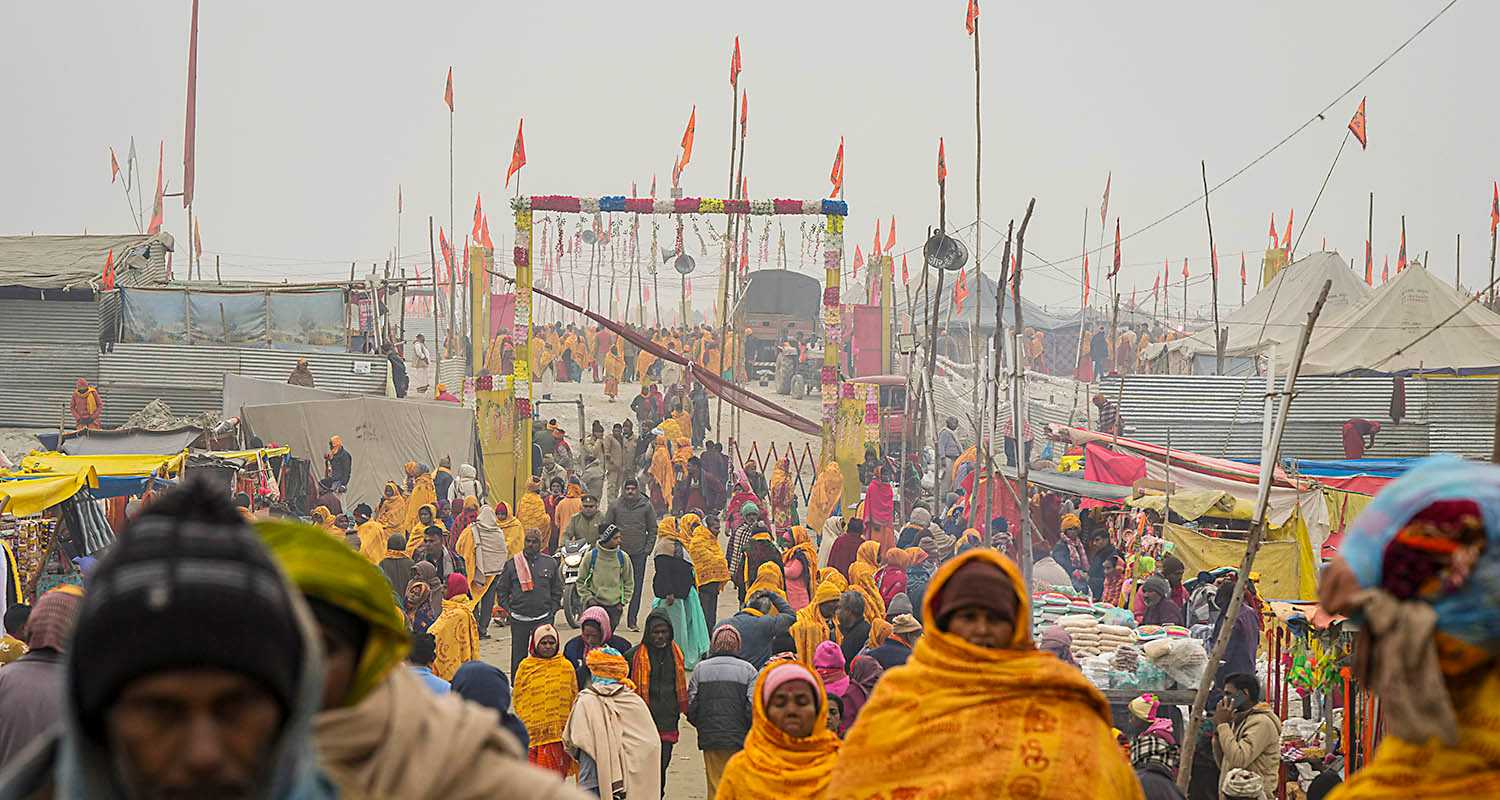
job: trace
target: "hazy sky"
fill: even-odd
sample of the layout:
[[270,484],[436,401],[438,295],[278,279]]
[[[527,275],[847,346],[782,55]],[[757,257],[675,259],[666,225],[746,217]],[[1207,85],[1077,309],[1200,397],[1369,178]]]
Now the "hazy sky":
[[[426,215],[448,220],[448,115],[441,98],[445,72],[454,66],[457,99],[455,216],[463,236],[477,190],[484,193],[496,238],[511,239],[501,183],[519,116],[526,116],[526,192],[586,195],[621,194],[658,176],[663,196],[689,109],[698,105],[696,148],[682,181],[688,195],[724,196],[731,95],[726,71],[733,37],[740,34],[751,117],[746,169],[753,197],[823,197],[838,138],[846,137],[850,243],[868,248],[876,218],[898,217],[900,250],[915,247],[937,216],[934,165],[938,136],[947,137],[950,228],[974,220],[974,114],[972,41],[963,30],[965,0],[841,2],[386,2],[206,2],[201,11],[197,199],[208,267],[220,255],[227,277],[298,280],[346,276],[350,260],[383,262],[395,246],[397,183],[404,188],[403,256],[426,264]],[[1338,96],[1448,0],[1306,0],[1004,3],[983,2],[984,219],[1000,229],[1037,197],[1028,248],[1063,265],[1028,270],[1025,292],[1039,304],[1076,306],[1085,208],[1091,246],[1097,245],[1099,196],[1112,169],[1111,226],[1118,215],[1126,235],[1200,193],[1199,159],[1207,159],[1211,184],[1244,165]],[[1487,281],[1489,183],[1500,175],[1492,44],[1500,3],[1464,0],[1317,123],[1211,198],[1227,306],[1238,305],[1238,253],[1249,252],[1253,283],[1272,211],[1280,228],[1293,207],[1299,231],[1361,95],[1369,95],[1369,151],[1350,141],[1299,249],[1305,253],[1327,245],[1358,261],[1365,236],[1368,191],[1375,192],[1375,261],[1396,253],[1402,212],[1412,256],[1430,249],[1435,270],[1452,280],[1455,234],[1462,233],[1466,284]],[[180,186],[189,0],[91,0],[69,3],[6,3],[0,21],[10,34],[0,59],[10,123],[0,128],[0,230],[6,233],[125,232],[135,228],[120,187],[109,183],[108,147],[124,155],[133,134],[146,172],[143,196],[149,207],[158,143],[164,139],[170,191]],[[1185,256],[1203,276],[1209,248],[1200,205],[1125,243],[1121,290],[1148,295],[1167,258],[1176,282]],[[166,225],[186,250],[186,219],[179,200],[168,199]],[[1207,303],[1208,285],[1192,283],[1191,305]],[[788,225],[788,249],[795,260],[799,228]],[[988,274],[998,271],[998,252],[984,262]],[[985,251],[1001,238],[986,230]]]

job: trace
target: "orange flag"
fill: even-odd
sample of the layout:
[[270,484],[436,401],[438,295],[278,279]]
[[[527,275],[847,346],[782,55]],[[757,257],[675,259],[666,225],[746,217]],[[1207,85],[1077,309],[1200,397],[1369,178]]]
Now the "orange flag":
[[1280,249],[1280,242],[1274,219],[1274,210],[1271,214],[1270,219],[1269,235],[1272,240],[1273,249]]
[[742,139],[746,136],[748,117],[748,92],[741,92],[741,99],[740,124],[740,134]]
[[944,142],[942,137],[940,137],[940,142],[937,165],[937,179],[940,187],[944,185],[948,174],[945,159]]
[[1082,303],[1083,307],[1087,307],[1089,302],[1090,292],[1090,279],[1089,260],[1086,252],[1083,258],[1083,280]]
[[115,152],[111,146],[110,148],[111,176],[111,183],[114,184],[120,172],[120,170]]
[[695,103],[681,141],[681,152],[678,162],[674,165],[673,186],[677,185],[681,173],[691,160],[696,124],[696,106]]
[[1216,246],[1211,248],[1211,271],[1214,278],[1217,278],[1218,274],[1218,264],[1216,250]]
[[975,34],[976,30],[977,21],[979,17],[979,7],[978,0],[969,0],[966,12],[966,32],[971,35]]
[[952,298],[953,309],[955,313],[961,313],[969,293],[967,285],[966,268],[961,268],[960,274],[954,288]]
[[1402,271],[1408,266],[1407,262],[1406,239],[1403,220],[1400,243],[1400,248],[1398,253],[1397,268],[1398,273]]
[[480,193],[476,193],[476,204],[474,209],[471,236],[476,241],[480,239],[481,233],[481,222],[483,215]]
[[872,245],[872,257],[878,257],[881,255],[881,242],[880,221],[877,217],[873,242]]
[[888,231],[888,235],[885,247],[886,252],[893,252],[895,248],[896,238],[896,218],[892,215]]
[[1382,285],[1389,281],[1389,259],[1388,255],[1383,257],[1382,280]]
[[1373,286],[1373,264],[1371,243],[1367,238],[1365,249],[1365,278],[1367,285]]
[[853,258],[852,267],[853,274],[857,276],[859,269],[864,265],[864,257],[860,248],[857,244]]
[[[452,280],[454,276],[454,265],[452,248],[446,238],[444,230],[439,226],[439,248],[448,270],[449,279]],[[434,278],[434,286],[436,286],[436,281],[437,277],[435,273]]]
[[494,250],[494,245],[490,233],[487,220],[487,216],[481,218],[481,228],[478,240],[486,249]]
[[1349,130],[1361,144],[1362,150],[1366,149],[1367,143],[1366,118],[1366,102],[1367,98],[1362,98],[1361,102],[1357,110],[1353,116],[1348,126]]
[[903,284],[909,283],[909,275],[906,255],[903,253],[901,268],[901,278]]
[[523,132],[524,126],[524,117],[518,123],[518,130],[513,149],[513,155],[507,170],[505,181],[507,187],[511,177],[517,173],[526,163],[526,157]]
[[1500,182],[1494,182],[1494,193],[1492,201],[1491,218],[1492,236],[1496,233],[1497,227],[1500,227]]
[[731,60],[730,69],[730,81],[732,86],[737,86],[737,79],[742,67],[740,45],[738,36],[736,36],[734,42],[734,47]]
[[103,289],[107,291],[115,289],[116,274],[114,266],[112,248],[108,251],[106,262],[103,269],[101,281]]
[[842,194],[844,175],[844,138],[841,136],[839,145],[830,175],[830,179],[832,187],[829,197],[838,197]]
[[1121,248],[1120,225],[1119,220],[1117,217],[1114,242],[1113,265],[1108,277],[1113,278],[1118,274],[1121,266]]
[[450,113],[454,111],[453,70],[451,65],[447,74],[444,93],[444,101],[450,111]]
[[1294,209],[1289,211],[1284,237],[1283,236],[1282,244],[1287,251],[1287,257],[1289,263],[1292,256],[1291,248],[1293,247],[1293,241],[1292,237],[1294,216]]
[[164,141],[159,146],[159,158],[155,196],[152,215],[147,230],[147,234],[155,234],[159,232],[163,223],[163,200],[164,196],[163,177]]
[[1183,267],[1182,272],[1182,277],[1186,280],[1189,276],[1189,259],[1185,258]]
[[1242,286],[1244,288],[1247,284],[1247,273],[1245,259],[1245,255],[1242,251],[1241,258],[1240,275]]

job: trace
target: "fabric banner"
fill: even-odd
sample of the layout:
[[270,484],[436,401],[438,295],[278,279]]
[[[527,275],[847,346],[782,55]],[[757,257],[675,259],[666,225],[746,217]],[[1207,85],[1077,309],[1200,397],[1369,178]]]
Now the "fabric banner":
[[[1251,569],[1259,573],[1258,592],[1263,598],[1290,599],[1315,599],[1315,592],[1310,594],[1305,591],[1299,566],[1301,561],[1298,544],[1295,540],[1263,541]],[[1183,562],[1189,577],[1199,572],[1225,566],[1238,566],[1244,557],[1246,543],[1242,540],[1212,538],[1175,524],[1163,525],[1163,536],[1174,545],[1173,554]]]
[[266,295],[268,337],[272,347],[280,349],[343,351],[347,348],[343,291],[338,289],[304,292],[273,292]]
[[[1085,480],[1127,487],[1133,486],[1135,482],[1146,477],[1146,465],[1144,460],[1140,458],[1116,453],[1099,444],[1090,443],[1085,446]],[[1118,504],[1089,498],[1082,501],[1081,507],[1085,509],[1106,506],[1113,506]]]
[[132,343],[175,344],[187,340],[187,308],[184,293],[176,290],[162,290],[123,288],[120,290],[122,322],[121,341]]
[[515,508],[517,499],[516,462],[514,455],[515,412],[512,391],[508,387],[502,390],[476,392],[476,419],[479,445],[482,458],[483,476],[491,504],[497,501],[506,502],[510,508]]
[[268,292],[188,291],[177,289],[121,289],[122,317],[121,341],[136,343],[188,343],[304,350],[343,351],[347,349],[344,293],[340,288],[302,292]]
[[214,344],[230,346],[264,346],[267,342],[267,314],[265,296],[259,293],[210,293],[188,292],[189,340],[191,344]]

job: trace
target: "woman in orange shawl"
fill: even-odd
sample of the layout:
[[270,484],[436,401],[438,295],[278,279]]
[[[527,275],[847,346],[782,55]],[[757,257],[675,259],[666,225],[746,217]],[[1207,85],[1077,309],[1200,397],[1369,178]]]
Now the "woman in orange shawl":
[[525,725],[530,741],[528,756],[530,762],[554,771],[565,777],[573,771],[574,763],[562,744],[562,734],[578,691],[576,674],[571,662],[561,654],[558,632],[554,626],[544,623],[533,632],[528,649],[529,654],[515,669],[513,700],[516,715]]
[[476,601],[470,597],[468,581],[462,573],[455,572],[448,575],[445,596],[439,616],[427,629],[436,639],[437,656],[432,668],[433,673],[445,680],[451,681],[454,674],[464,662],[480,658],[478,629],[473,610]]
[[[525,491],[518,502],[516,515],[519,520],[523,530],[536,530],[541,532],[544,543],[550,541],[553,531],[552,519],[540,494],[543,485],[538,477],[530,477]],[[521,549],[510,550],[512,556]]]
[[686,548],[696,576],[697,589],[704,614],[705,624],[710,631],[714,628],[717,618],[717,601],[720,590],[729,581],[731,576],[725,554],[715,534],[701,520],[697,514],[689,513],[679,517],[678,529],[688,534]]
[[614,402],[618,394],[620,381],[622,380],[625,370],[625,363],[621,342],[617,337],[610,347],[604,359],[604,392],[610,402]]
[[659,513],[663,513],[670,503],[675,485],[675,474],[665,435],[658,435],[654,443],[654,448],[648,473],[652,481],[651,500]]
[[865,601],[865,618],[873,627],[876,620],[883,620],[885,613],[885,604],[873,576],[880,567],[879,559],[880,549],[879,543],[874,541],[865,541],[858,548],[855,562],[850,566],[848,588],[861,594]]
[[811,667],[816,647],[824,641],[832,641],[836,644],[842,644],[842,634],[837,625],[833,624],[844,587],[841,583],[844,578],[839,574],[837,580],[830,578],[819,583],[810,603],[797,612],[796,620],[791,627],[790,634],[795,644],[798,660]]
[[770,507],[770,518],[773,532],[783,536],[790,528],[792,523],[792,508],[793,500],[792,483],[790,475],[790,459],[784,455],[775,463],[770,476],[768,487],[768,500]]
[[436,507],[437,500],[434,482],[429,470],[425,466],[409,460],[403,468],[411,485],[406,504],[406,518],[402,529],[409,531],[418,522],[418,511],[422,506],[430,504]]
[[1074,668],[1032,645],[1030,602],[1017,566],[994,550],[978,549],[954,558],[937,573],[924,600],[924,631],[905,666],[886,672],[843,743],[824,798],[836,800],[913,796],[940,798],[1023,797],[1047,800],[1070,798],[1143,798],[1141,786],[1110,731],[1110,712],[1106,699]]
[[394,533],[406,533],[409,527],[406,522],[407,501],[396,482],[386,482],[383,491],[384,495],[379,504],[375,520],[380,523],[387,536]]
[[817,675],[799,662],[782,661],[769,664],[758,676],[752,695],[752,724],[742,749],[729,759],[719,783],[717,800],[767,800],[771,798],[823,798],[840,749],[840,740],[827,726],[828,706],[826,690]]
[[798,525],[791,528],[792,545],[783,555],[787,599],[794,609],[800,610],[810,603],[817,587],[818,563],[817,552],[805,527]]
[[554,510],[555,522],[556,527],[559,532],[565,530],[570,520],[582,507],[582,488],[577,482],[569,482],[565,491],[565,495],[562,499],[558,500]]

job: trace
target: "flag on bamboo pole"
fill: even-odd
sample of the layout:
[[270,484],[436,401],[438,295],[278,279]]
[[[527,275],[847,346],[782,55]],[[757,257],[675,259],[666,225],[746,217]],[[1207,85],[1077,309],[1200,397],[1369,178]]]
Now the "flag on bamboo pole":
[[830,193],[830,198],[835,198],[840,196],[843,190],[844,170],[844,137],[841,136],[839,144],[830,174],[830,181],[832,185],[832,189]]
[[107,291],[115,289],[116,276],[112,248],[110,248],[107,255],[101,278],[102,288]]
[[902,284],[909,283],[909,277],[906,253],[902,255],[901,274]]
[[1189,277],[1189,259],[1184,257],[1184,262],[1182,272],[1182,276],[1186,282]]
[[1089,260],[1086,252],[1083,258],[1083,269],[1082,267],[1083,276],[1082,307],[1088,308],[1090,293],[1090,279]]
[[193,236],[194,254],[197,259],[201,261],[202,252],[201,233],[200,226],[201,218],[195,218],[192,232]]
[[1364,272],[1367,285],[1373,286],[1373,263],[1371,242],[1367,239],[1365,246],[1365,268]]
[[896,242],[896,219],[893,213],[889,224],[887,240],[885,246],[885,251],[889,253],[894,251]]
[[1245,258],[1245,255],[1242,251],[1241,255],[1240,274],[1242,289],[1247,286],[1247,274]]
[[1383,257],[1382,280],[1382,286],[1389,281],[1389,255]]
[[471,236],[476,241],[480,239],[481,229],[481,221],[483,216],[481,198],[480,193],[476,193],[476,204],[474,209]]
[[118,163],[115,152],[111,146],[110,149],[111,180],[111,184],[115,183],[120,173],[120,169]]
[[1170,263],[1168,259],[1164,259],[1164,270],[1162,276],[1163,287],[1166,288],[1170,286]]
[[526,157],[523,132],[524,126],[524,117],[518,121],[518,129],[513,148],[513,154],[507,170],[504,186],[508,187],[509,180],[526,164]]
[[694,103],[690,113],[690,117],[681,141],[681,155],[679,161],[679,172],[687,166],[691,159],[695,134],[696,122],[696,107]]
[[1274,211],[1272,211],[1270,217],[1269,235],[1272,241],[1272,245],[1273,249],[1280,249],[1281,246],[1274,218]]
[[159,144],[159,157],[155,195],[152,215],[146,232],[153,235],[159,232],[163,223],[163,201],[164,197],[163,178],[164,140]]
[[481,217],[481,228],[478,240],[485,248],[493,250],[494,246],[488,225],[487,216]]
[[443,99],[452,114],[454,110],[453,70],[450,65],[447,75]]
[[878,217],[875,224],[875,231],[872,246],[872,257],[878,258],[881,254],[881,236],[880,221]]
[[1494,188],[1491,211],[1491,219],[1492,235],[1496,234],[1497,226],[1500,226],[1500,182],[1493,182]]
[[1211,247],[1211,273],[1216,280],[1218,276],[1218,263],[1216,251],[1216,246]]
[[937,164],[937,178],[939,186],[942,187],[945,183],[947,175],[947,170],[945,158],[944,141],[940,136],[940,141]]
[[742,175],[740,183],[740,198],[743,199],[748,197],[748,180],[747,176]]
[[748,91],[741,92],[740,130],[740,135],[743,140],[747,134],[748,112]]
[[953,290],[952,301],[953,309],[954,313],[961,313],[969,293],[967,285],[966,267],[961,269],[960,274]]
[[1117,217],[1114,241],[1114,248],[1112,268],[1107,277],[1114,278],[1119,272],[1121,265],[1121,248],[1120,223]]
[[469,242],[470,238],[467,234],[463,251],[462,265],[460,282],[468,286],[470,272],[470,265]]
[[1161,276],[1159,275],[1155,277],[1152,292],[1153,302],[1155,303],[1159,298],[1159,294],[1161,283]]
[[182,198],[184,207],[190,207],[194,199],[196,106],[196,79],[199,0],[193,0],[191,14],[185,123],[183,170],[183,185]]
[[740,44],[737,34],[734,40],[734,46],[730,66],[729,76],[732,87],[737,85],[737,79],[742,67]]
[[1101,227],[1107,224],[1107,214],[1111,190],[1112,178],[1112,169],[1107,175],[1106,186],[1103,194],[1101,208]]
[[1406,238],[1403,221],[1401,236],[1396,269],[1398,273],[1402,271],[1408,266],[1407,261],[1407,257]]
[[1292,239],[1294,215],[1294,209],[1289,211],[1285,232],[1282,243],[1287,252],[1287,261],[1289,264],[1292,258],[1293,237]]
[[1366,149],[1367,143],[1366,120],[1366,102],[1367,98],[1362,98],[1361,103],[1348,125],[1348,129],[1355,137],[1361,145],[1362,150]]
[[135,167],[138,160],[133,135],[130,141],[130,148],[127,157],[127,164],[125,169],[124,188],[126,191],[130,191],[135,180],[133,176]]
[[980,14],[978,0],[969,0],[966,12],[966,22],[965,24],[967,33],[971,35],[975,34],[977,22]]
[[852,271],[854,276],[857,276],[859,270],[864,264],[864,258],[860,246],[856,245],[855,252],[852,263]]
[[398,182],[398,215],[403,211],[403,202],[402,187]]
[[[439,248],[448,271],[448,276],[451,281],[454,277],[454,270],[455,268],[452,249],[446,237],[445,232],[441,226],[439,228]],[[434,286],[436,289],[437,281],[437,276],[435,272],[434,277]]]

